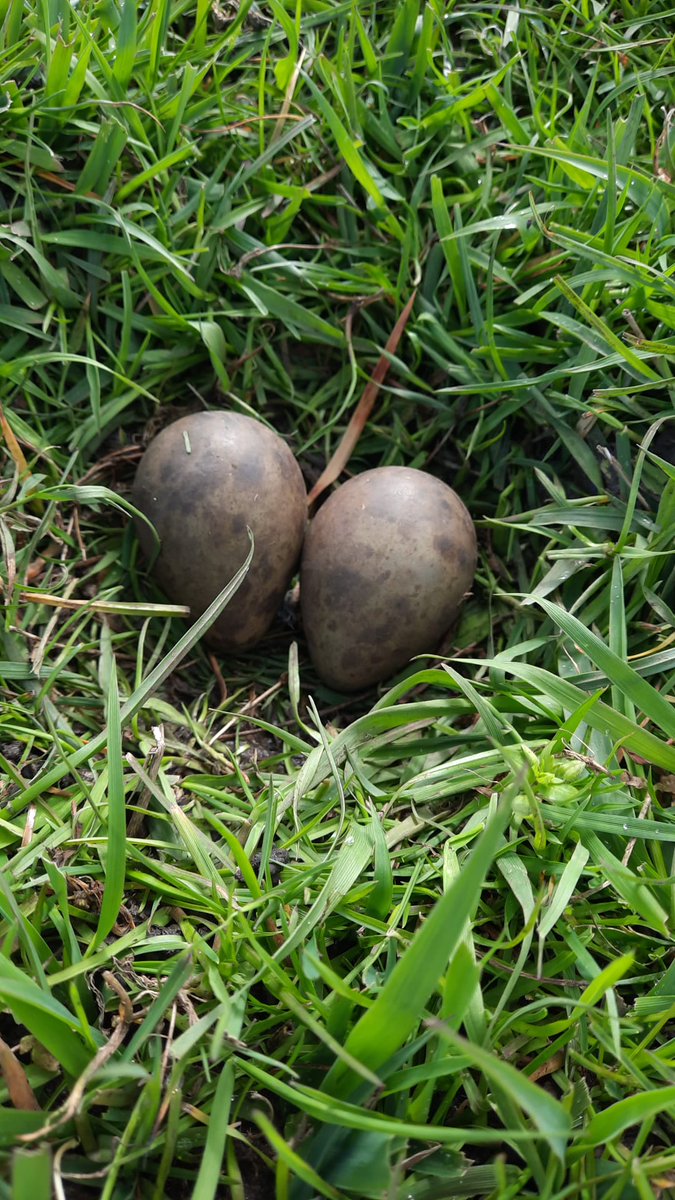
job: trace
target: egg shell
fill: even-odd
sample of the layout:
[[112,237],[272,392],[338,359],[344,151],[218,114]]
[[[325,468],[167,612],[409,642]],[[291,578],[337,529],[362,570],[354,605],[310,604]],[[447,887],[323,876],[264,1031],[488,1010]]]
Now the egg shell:
[[[293,454],[279,436],[258,421],[238,413],[210,411],[189,415],[165,427],[150,443],[139,466],[132,491],[131,502],[153,522],[161,541],[161,550],[152,568],[154,577],[171,601],[190,607],[192,621],[203,612],[245,561],[250,547],[246,526],[251,528],[255,541],[254,558],[242,584],[204,639],[217,650],[241,651],[255,645],[270,627],[299,558],[307,518],[306,491],[302,474]],[[136,531],[145,556],[150,559],[155,545],[147,525],[136,519]]]
[[306,533],[301,566],[301,604],[304,628],[312,661],[321,679],[335,690],[346,692],[363,689],[396,673],[416,654],[434,652],[455,618],[474,577],[476,562],[476,534],[468,511],[456,493],[439,479],[414,468],[382,467],[362,474],[345,483],[322,506]]

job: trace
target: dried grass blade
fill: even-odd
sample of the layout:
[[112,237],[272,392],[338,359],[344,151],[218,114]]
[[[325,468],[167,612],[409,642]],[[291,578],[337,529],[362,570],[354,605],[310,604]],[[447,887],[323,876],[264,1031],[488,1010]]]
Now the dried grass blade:
[[385,379],[391,364],[388,356],[395,353],[408,322],[417,294],[416,289],[407,302],[397,321],[374,371],[350,420],[344,435],[326,467],[308,495],[308,507],[312,505],[315,501],[340,475],[349,461],[374,406],[381,386]]

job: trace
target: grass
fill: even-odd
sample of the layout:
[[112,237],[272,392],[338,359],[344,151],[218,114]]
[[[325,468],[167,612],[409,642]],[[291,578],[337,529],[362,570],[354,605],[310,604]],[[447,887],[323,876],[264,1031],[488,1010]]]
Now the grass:
[[[0,1197],[216,1200],[455,1197],[641,1200],[675,1193],[674,785],[675,461],[672,368],[675,340],[672,10],[667,3],[496,3],[155,0],[88,5],[0,0],[0,270],[3,588],[0,855]],[[334,451],[412,294],[411,314],[347,473],[392,462],[426,468],[454,484],[474,514],[481,544],[477,581],[444,661],[418,660],[396,680],[347,702],[316,680],[299,632],[280,623],[251,656],[214,662],[190,628],[154,588],[137,556],[126,500],[144,440],[173,416],[207,405],[257,414],[289,440],[311,487]]]

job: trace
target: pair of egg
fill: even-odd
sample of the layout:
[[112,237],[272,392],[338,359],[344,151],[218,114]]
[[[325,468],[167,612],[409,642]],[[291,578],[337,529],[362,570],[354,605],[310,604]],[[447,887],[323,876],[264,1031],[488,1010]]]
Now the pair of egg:
[[[307,497],[302,472],[288,447],[274,432],[252,418],[229,412],[200,412],[172,423],[152,440],[139,466],[132,491],[132,504],[152,522],[161,541],[152,569],[157,582],[172,601],[189,606],[193,619],[203,611],[243,563],[249,548],[247,526],[256,540],[253,560],[243,583],[205,638],[215,650],[239,652],[252,648],[270,628],[301,555],[300,592],[304,631],[315,670],[326,684],[341,692],[359,690],[391,676],[417,654],[434,651],[455,618],[476,571],[476,537],[471,517],[455,492],[433,476],[412,468],[384,467],[365,472],[344,484],[325,502],[307,528]],[[151,559],[155,544],[145,521],[135,522],[142,551]]]

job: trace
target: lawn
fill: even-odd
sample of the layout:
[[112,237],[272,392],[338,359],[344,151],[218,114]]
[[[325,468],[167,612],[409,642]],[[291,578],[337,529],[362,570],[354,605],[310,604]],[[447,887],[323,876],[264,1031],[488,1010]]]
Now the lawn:
[[[675,504],[673,212],[675,208],[675,9],[662,1],[259,0],[0,1],[0,323],[2,628],[0,739],[0,1198],[132,1200],[454,1200],[458,1197],[641,1200],[675,1195],[675,706]],[[456,488],[473,515],[480,549],[475,586],[439,658],[426,655],[380,686],[346,698],[322,685],[308,658],[293,593],[266,638],[246,656],[213,655],[199,639],[228,592],[194,625],[177,616],[146,570],[130,520],[130,488],[145,445],[170,420],[208,407],[255,415],[285,438],[311,489],[338,448],[374,374],[382,381],[340,481],[374,466],[425,468]]]

